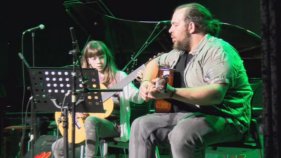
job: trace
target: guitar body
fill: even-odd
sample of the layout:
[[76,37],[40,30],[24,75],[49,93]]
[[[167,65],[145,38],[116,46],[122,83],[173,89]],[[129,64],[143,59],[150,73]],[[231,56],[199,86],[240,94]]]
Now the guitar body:
[[[84,123],[85,123],[85,119],[81,118],[76,118],[75,122],[75,144],[83,143],[82,142],[86,139]],[[90,116],[92,116],[100,118],[106,118],[110,116],[113,111],[114,107],[113,99],[109,98],[104,101],[103,103],[103,107],[105,111],[105,113],[86,113]],[[63,112],[55,112],[55,117],[56,123],[62,136],[63,136],[64,132],[63,123],[59,121],[61,117],[62,113]],[[71,113],[68,116],[68,142],[71,143],[72,143],[72,122],[73,122]],[[100,89],[104,89],[107,88],[103,85],[101,85]]]
[[[155,112],[162,113],[164,113],[171,112],[172,108],[172,104],[169,102],[163,99],[159,99],[155,100]],[[159,68],[157,77],[162,78],[167,78],[167,83],[171,85],[173,85],[174,79],[174,71],[173,69],[161,67],[162,68]]]

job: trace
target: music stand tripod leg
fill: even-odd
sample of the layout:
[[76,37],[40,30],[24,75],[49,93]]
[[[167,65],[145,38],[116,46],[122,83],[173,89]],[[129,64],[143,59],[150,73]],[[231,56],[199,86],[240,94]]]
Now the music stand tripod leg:
[[68,114],[68,110],[67,108],[63,108],[62,113],[58,120],[59,123],[62,123],[64,137],[63,135],[63,143],[64,147],[62,148],[65,150],[63,150],[65,158],[68,158],[69,153],[68,150],[69,149],[68,146],[68,116],[67,118]]

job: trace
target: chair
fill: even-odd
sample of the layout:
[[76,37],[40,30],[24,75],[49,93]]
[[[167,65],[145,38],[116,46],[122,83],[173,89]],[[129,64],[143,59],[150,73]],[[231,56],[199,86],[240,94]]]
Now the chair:
[[[120,157],[125,158],[129,157],[127,156],[128,154],[129,142],[127,141],[128,142],[123,142],[118,139],[119,138],[113,138],[115,139],[107,140],[107,144],[106,147],[108,148],[112,148],[121,150],[121,153],[120,151],[115,153],[115,157]],[[156,158],[160,158],[159,152],[157,147],[156,149],[155,156]],[[102,154],[103,157],[107,156],[107,154]]]
[[[213,152],[223,153],[224,154],[226,158],[231,157],[238,157],[242,154],[248,152],[247,150],[249,149],[250,150],[256,149],[259,151],[258,156],[258,157],[263,158],[263,150],[262,152],[263,147],[263,145],[262,147],[263,142],[258,123],[256,119],[252,119],[251,121],[250,128],[248,132],[245,136],[241,141],[232,142],[228,142],[215,144],[209,146],[208,151],[208,152],[212,153]],[[218,149],[221,148],[223,148],[227,151],[220,152]],[[230,149],[231,150],[226,150],[226,149]],[[255,158],[257,157],[256,155]]]
[[126,158],[128,154],[128,150],[129,144],[128,140],[127,142],[120,141],[120,139],[118,138],[112,138],[110,139],[102,140],[103,142],[103,146],[102,144],[103,150],[104,151],[106,151],[106,153],[104,152],[100,154],[103,156],[107,156],[108,153],[112,154],[110,155],[115,155],[115,157],[124,157]]

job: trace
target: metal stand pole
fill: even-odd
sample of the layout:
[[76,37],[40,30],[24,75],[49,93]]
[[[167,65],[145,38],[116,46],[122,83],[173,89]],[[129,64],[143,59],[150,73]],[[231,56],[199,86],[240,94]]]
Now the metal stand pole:
[[[30,151],[31,149],[31,157],[34,157],[34,147],[35,147],[34,145],[37,138],[37,129],[36,114],[34,108],[34,102],[32,99],[31,104],[31,132],[30,130],[31,134],[30,133],[31,141],[31,146]],[[33,58],[31,59],[33,59],[32,66],[34,67],[35,62],[34,58],[35,50],[35,32],[32,32],[31,36],[32,38],[32,54]]]

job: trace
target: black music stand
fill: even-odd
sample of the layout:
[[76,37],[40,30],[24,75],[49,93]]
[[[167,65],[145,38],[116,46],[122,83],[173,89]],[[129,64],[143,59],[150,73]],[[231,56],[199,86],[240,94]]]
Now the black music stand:
[[[29,72],[31,81],[31,87],[33,95],[34,107],[34,111],[40,111],[49,112],[62,111],[62,115],[60,120],[64,129],[64,153],[67,158],[68,156],[68,112],[73,110],[73,100],[75,100],[75,106],[76,112],[87,112],[104,113],[102,97],[100,92],[113,92],[122,91],[122,89],[100,89],[98,73],[97,69],[84,69],[81,72],[79,68],[75,71],[71,68],[58,68],[52,67],[48,68],[32,67],[34,68],[29,68]],[[76,85],[78,85],[76,91],[75,99],[73,99],[72,91],[74,78],[73,76],[76,76]],[[74,133],[73,131],[73,136],[75,136]],[[75,72],[75,75],[72,74]],[[74,147],[72,150],[74,151]]]
[[[71,91],[73,79],[72,77],[73,69],[71,68],[66,68],[48,67],[46,68],[34,67],[29,69],[30,76],[31,82],[31,87],[34,99],[35,105],[34,110],[37,112],[50,112],[61,111],[61,109],[67,107],[71,108]],[[77,70],[76,74],[78,78],[76,83],[79,88],[77,91],[77,95],[76,112],[95,112],[102,113],[104,112],[102,99],[101,94],[100,86],[99,81],[98,74],[97,70],[93,69],[83,69],[83,76],[88,79],[86,84],[82,84],[82,80],[81,75],[79,70]]]

